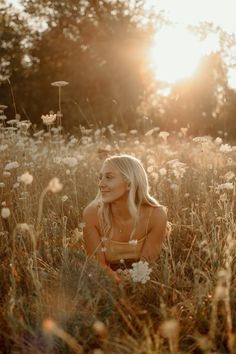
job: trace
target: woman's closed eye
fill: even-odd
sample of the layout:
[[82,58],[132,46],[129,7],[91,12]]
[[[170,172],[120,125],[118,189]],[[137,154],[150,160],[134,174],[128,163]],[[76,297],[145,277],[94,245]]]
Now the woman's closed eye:
[[105,176],[99,176],[98,179],[99,183],[102,179],[109,180],[110,180],[114,178],[112,175],[107,175]]

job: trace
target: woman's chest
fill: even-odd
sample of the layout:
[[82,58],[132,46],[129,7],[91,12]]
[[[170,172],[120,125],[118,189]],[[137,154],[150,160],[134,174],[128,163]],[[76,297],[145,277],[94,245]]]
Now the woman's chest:
[[148,227],[146,218],[142,218],[137,222],[136,226],[133,221],[130,221],[122,225],[116,222],[113,222],[111,232],[111,236],[112,240],[122,242],[127,242],[131,239],[135,240],[139,240],[143,238],[148,232]]

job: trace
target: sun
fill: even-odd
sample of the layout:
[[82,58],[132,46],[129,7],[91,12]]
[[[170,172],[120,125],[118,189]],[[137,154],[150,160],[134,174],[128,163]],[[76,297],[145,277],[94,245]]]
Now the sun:
[[169,84],[172,84],[179,80],[192,76],[201,58],[206,50],[214,50],[215,42],[213,46],[213,41],[208,39],[208,44],[199,41],[197,37],[188,30],[187,28],[175,26],[167,26],[155,34],[148,57],[150,66],[156,80],[160,80]]

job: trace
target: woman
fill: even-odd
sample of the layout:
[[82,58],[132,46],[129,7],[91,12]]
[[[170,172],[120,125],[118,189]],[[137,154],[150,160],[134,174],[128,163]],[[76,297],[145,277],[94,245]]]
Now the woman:
[[88,255],[93,256],[107,269],[116,277],[114,271],[120,268],[126,268],[130,267],[132,263],[141,260],[154,261],[158,258],[167,229],[167,217],[165,209],[148,193],[149,188],[147,176],[143,166],[139,160],[129,155],[118,155],[109,157],[105,160],[101,169],[99,177],[99,190],[97,196],[85,209],[83,213],[83,218],[85,223],[84,232],[85,247]]

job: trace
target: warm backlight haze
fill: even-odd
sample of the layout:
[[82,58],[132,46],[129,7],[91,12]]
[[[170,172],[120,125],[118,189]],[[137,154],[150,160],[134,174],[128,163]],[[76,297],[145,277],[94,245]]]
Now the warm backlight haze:
[[[196,25],[202,22],[207,22],[211,23],[215,26],[219,26],[225,31],[235,36],[236,32],[235,10],[236,6],[235,0],[196,0],[146,0],[144,3],[144,11],[148,13],[153,11],[158,12],[163,10],[166,17],[173,25],[163,27],[163,29],[155,35],[153,41],[149,54],[149,63],[153,73],[153,77],[157,80],[163,81],[169,84],[172,84],[177,81],[191,76],[196,68],[202,56],[218,50],[218,38],[210,33],[205,40],[200,42],[195,34],[195,36],[186,28],[190,25]],[[233,66],[228,69],[228,83],[230,87],[236,88],[236,70]],[[22,11],[21,0],[6,0],[14,5],[19,11]],[[230,49],[235,57],[236,49],[236,45]],[[31,25],[33,21],[31,18]]]
[[216,50],[218,46],[217,39],[212,36],[208,36],[205,41],[200,42],[197,37],[185,28],[178,26],[167,26],[155,35],[149,54],[150,65],[154,73],[155,78],[161,81],[171,84],[180,79],[183,79],[191,76],[196,68],[199,61],[202,56],[203,55]]

